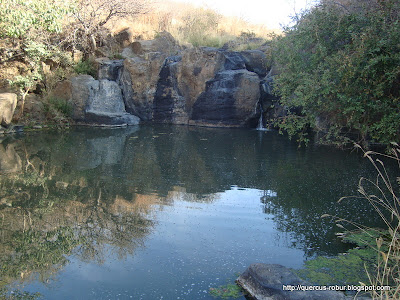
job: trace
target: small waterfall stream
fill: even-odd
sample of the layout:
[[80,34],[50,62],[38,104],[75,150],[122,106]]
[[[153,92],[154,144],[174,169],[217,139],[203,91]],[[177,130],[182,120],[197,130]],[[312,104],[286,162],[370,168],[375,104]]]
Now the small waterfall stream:
[[261,103],[259,104],[260,108],[260,116],[256,130],[263,131],[268,131],[269,129],[264,127],[263,122],[263,111]]
[[263,113],[261,105],[260,106],[261,111],[260,116],[257,127],[256,129],[259,130],[264,130],[263,123]]

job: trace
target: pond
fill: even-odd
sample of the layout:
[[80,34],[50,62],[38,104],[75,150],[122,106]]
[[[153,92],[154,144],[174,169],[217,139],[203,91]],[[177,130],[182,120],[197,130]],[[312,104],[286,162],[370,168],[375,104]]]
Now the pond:
[[335,255],[348,249],[334,235],[339,230],[330,219],[319,217],[327,213],[371,225],[376,217],[367,204],[353,199],[337,203],[339,197],[356,194],[359,177],[374,174],[371,166],[359,153],[314,146],[303,148],[274,132],[242,129],[219,129],[178,126],[149,126],[120,129],[84,128],[79,127],[66,131],[48,131],[27,133],[21,136],[6,137],[0,145],[0,243],[1,287],[41,294],[44,299],[212,299],[208,289],[231,282],[253,262],[275,263],[299,269],[305,260],[318,255]]

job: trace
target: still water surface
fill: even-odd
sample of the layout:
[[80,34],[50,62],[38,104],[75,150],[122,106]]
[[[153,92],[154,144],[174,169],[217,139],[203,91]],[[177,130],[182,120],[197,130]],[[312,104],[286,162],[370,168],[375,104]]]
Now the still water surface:
[[338,204],[336,200],[345,195],[355,195],[359,176],[370,176],[373,172],[367,161],[358,154],[322,147],[301,148],[276,133],[239,129],[211,129],[174,126],[144,126],[122,129],[76,128],[66,132],[51,132],[29,133],[19,137],[8,137],[0,143],[0,257],[2,286],[32,292],[40,292],[44,299],[212,299],[208,292],[209,288],[230,282],[252,262],[276,263],[299,269],[305,260],[317,255],[334,255],[347,249],[335,236],[336,229],[332,221],[320,218],[321,214],[328,213],[364,223],[374,222],[375,216],[366,204],[351,200]]

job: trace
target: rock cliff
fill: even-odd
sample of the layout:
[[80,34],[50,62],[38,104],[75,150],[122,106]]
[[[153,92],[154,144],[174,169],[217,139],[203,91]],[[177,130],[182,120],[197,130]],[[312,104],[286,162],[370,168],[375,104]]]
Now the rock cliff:
[[[125,48],[122,53],[123,60],[112,60],[105,58],[97,59],[98,71],[98,81],[87,75],[81,75],[70,80],[70,92],[64,93],[69,95],[74,108],[74,119],[84,123],[113,125],[124,124],[137,124],[138,120],[150,122],[221,127],[256,127],[261,113],[276,114],[275,102],[270,90],[272,78],[268,73],[266,55],[260,50],[250,50],[238,52],[206,47],[196,48],[181,48],[170,34],[163,32],[153,41],[136,41]],[[277,112],[284,113],[284,109]]]

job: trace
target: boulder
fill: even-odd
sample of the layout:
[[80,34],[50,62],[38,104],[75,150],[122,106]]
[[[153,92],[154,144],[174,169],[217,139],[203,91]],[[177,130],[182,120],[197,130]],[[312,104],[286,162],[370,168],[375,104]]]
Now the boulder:
[[0,96],[0,125],[7,127],[11,122],[17,103],[17,95],[13,93],[1,93]]
[[104,125],[135,125],[139,124],[139,118],[126,112],[121,90],[118,84],[114,81],[105,79],[99,80],[94,92],[93,97],[89,97],[86,102],[87,103],[85,111],[85,122]]
[[71,96],[70,101],[73,106],[73,119],[77,121],[97,125],[137,125],[140,119],[137,117],[126,112],[121,90],[117,82],[105,79],[99,80],[95,80],[91,75],[80,75],[70,79]]
[[[85,122],[85,117],[86,107],[89,100],[95,96],[95,92],[99,86],[99,82],[89,75],[79,75],[70,79],[70,83],[69,85],[71,89],[70,95],[71,95],[70,101],[73,107],[72,118],[76,121],[80,121]],[[65,85],[68,86],[68,84]]]
[[258,75],[262,78],[266,76],[267,74],[267,65],[268,61],[267,57],[264,52],[263,52],[259,50],[246,50],[239,53],[242,55],[247,70],[255,73]]
[[129,45],[133,39],[133,35],[130,29],[128,28],[129,29],[125,29],[114,35],[114,37],[117,43],[121,46],[125,47]]
[[24,112],[23,119],[28,119],[32,123],[42,123],[46,121],[46,118],[45,107],[42,100],[39,95],[37,95],[33,93],[27,95],[25,99]]
[[227,127],[239,127],[248,126],[257,116],[257,107],[260,96],[259,78],[257,74],[244,70],[228,70],[217,73],[214,79],[207,82],[206,89],[199,97],[193,106],[192,114],[189,123],[193,125]]
[[245,61],[243,56],[238,52],[224,51],[220,51],[221,53],[224,57],[224,70],[239,70],[246,69]]
[[347,299],[343,293],[336,291],[321,291],[317,290],[309,291],[285,290],[284,285],[286,289],[290,286],[295,287],[299,285],[304,286],[312,286],[312,284],[301,279],[289,269],[283,266],[275,264],[268,264],[256,263],[258,264],[253,264],[240,275],[236,282],[254,298],[258,300],[278,300],[282,299],[293,300],[313,300],[328,299],[332,300]]

